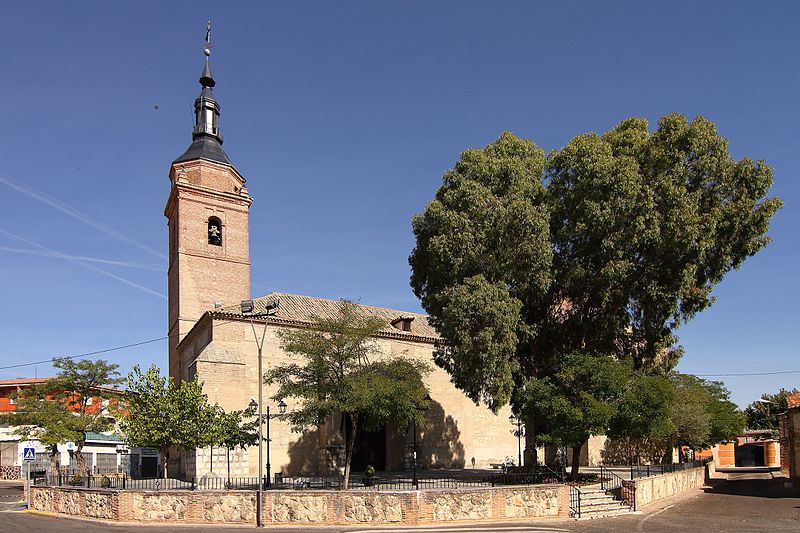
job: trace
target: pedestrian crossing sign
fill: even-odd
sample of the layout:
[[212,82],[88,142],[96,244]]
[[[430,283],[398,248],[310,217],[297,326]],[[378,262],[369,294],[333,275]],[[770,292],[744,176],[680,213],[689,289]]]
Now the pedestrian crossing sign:
[[26,461],[31,462],[35,460],[35,449],[31,447],[27,447],[25,448],[24,449],[23,456],[23,460]]

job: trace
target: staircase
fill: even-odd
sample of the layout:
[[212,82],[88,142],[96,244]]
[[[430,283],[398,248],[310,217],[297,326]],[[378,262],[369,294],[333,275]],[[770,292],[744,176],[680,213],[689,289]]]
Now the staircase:
[[632,509],[624,502],[617,499],[612,495],[601,489],[581,489],[580,500],[580,510],[577,518],[585,519],[615,516],[631,513]]

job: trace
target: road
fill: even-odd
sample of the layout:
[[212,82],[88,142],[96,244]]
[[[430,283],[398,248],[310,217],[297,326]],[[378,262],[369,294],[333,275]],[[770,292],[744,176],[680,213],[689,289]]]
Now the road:
[[[697,489],[692,495],[652,506],[642,513],[619,517],[580,521],[566,520],[530,523],[509,523],[465,525],[455,527],[393,528],[356,528],[348,527],[307,529],[317,533],[359,531],[363,533],[405,532],[426,533],[474,533],[485,531],[504,533],[551,532],[555,533],[570,532],[604,533],[624,531],[673,532],[720,532],[724,531],[751,532],[800,531],[800,489],[783,488],[783,478],[773,479],[770,473],[729,473],[729,480],[703,490]],[[108,525],[100,523],[35,515],[11,510],[20,507],[8,502],[15,494],[18,499],[22,492],[0,485],[0,531],[51,533],[79,529],[87,533],[103,532],[116,533],[141,533],[142,525]],[[145,531],[155,533],[172,532],[178,529],[201,533],[233,530],[218,526],[203,527],[147,526]],[[281,533],[288,532],[299,533],[304,530],[298,527],[286,528],[269,527],[270,532]],[[2,498],[6,494],[12,494],[11,498]]]

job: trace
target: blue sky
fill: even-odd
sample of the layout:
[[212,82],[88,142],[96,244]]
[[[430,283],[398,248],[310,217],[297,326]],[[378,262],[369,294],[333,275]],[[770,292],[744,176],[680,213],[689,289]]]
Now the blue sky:
[[[169,164],[190,145],[191,106],[198,93],[205,20],[213,19],[214,67],[226,149],[254,195],[250,223],[253,296],[277,290],[412,310],[420,306],[410,289],[407,257],[414,244],[409,217],[422,210],[464,148],[487,145],[506,129],[551,151],[578,133],[607,130],[628,116],[645,116],[653,125],[663,113],[701,114],[717,123],[736,157],[763,158],[776,169],[773,192],[786,202],[770,229],[774,242],[716,288],[717,303],[678,332],[687,352],[678,369],[698,374],[800,370],[795,339],[800,283],[798,279],[798,146],[800,7],[794,2],[548,2],[214,2],[22,2],[5,5],[2,23],[2,147],[0,153],[0,286],[6,312],[0,324],[0,367],[135,343],[166,335],[166,204]],[[724,378],[738,404],[746,404],[762,393],[799,384],[800,374]],[[165,341],[104,354],[127,371],[134,363],[167,365]],[[0,378],[52,374],[45,365],[0,370]]]

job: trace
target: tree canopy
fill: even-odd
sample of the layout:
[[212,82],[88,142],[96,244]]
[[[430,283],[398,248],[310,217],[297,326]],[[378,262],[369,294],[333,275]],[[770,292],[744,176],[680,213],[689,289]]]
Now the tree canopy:
[[385,324],[382,320],[361,314],[354,303],[344,300],[340,302],[338,314],[331,318],[316,317],[311,328],[285,330],[280,333],[284,351],[298,357],[298,362],[276,366],[266,373],[265,383],[279,385],[273,399],[277,400],[291,398],[299,399],[300,405],[284,416],[296,431],[319,425],[331,414],[340,413],[348,419],[350,430],[346,432],[344,489],[348,487],[350,468],[355,438],[359,425],[371,431],[392,420],[400,428],[407,427],[413,421],[423,422],[420,408],[425,406],[427,390],[422,378],[428,370],[426,364],[407,358],[384,357],[371,361],[379,353],[373,338]]
[[80,469],[85,469],[87,465],[82,453],[88,432],[104,432],[113,428],[112,415],[113,405],[104,406],[102,402],[120,396],[108,388],[123,382],[117,370],[118,365],[102,360],[75,360],[67,358],[55,358],[52,365],[59,370],[56,377],[24,390],[16,402],[16,412],[5,415],[3,420],[17,427],[15,433],[27,439],[35,439],[51,448],[53,458],[57,457],[56,452],[58,443],[75,442],[74,456]]
[[515,404],[523,406],[520,413],[524,419],[535,424],[537,439],[543,442],[559,444],[573,448],[572,474],[577,475],[582,444],[593,434],[605,433],[617,410],[617,404],[624,387],[631,375],[630,364],[617,361],[609,356],[594,356],[582,353],[572,353],[562,358],[554,375],[540,378],[533,378],[518,390]]
[[128,388],[126,398],[126,406],[122,413],[120,424],[127,443],[132,446],[159,448],[164,475],[166,479],[169,448],[173,446],[188,450],[210,446],[220,439],[219,420],[219,408],[215,405],[210,405],[207,397],[202,391],[202,384],[196,379],[175,385],[173,379],[161,376],[159,368],[152,364],[144,374],[137,364],[128,376]]
[[760,399],[749,404],[744,410],[747,422],[748,429],[769,430],[778,431],[778,414],[787,411],[788,407],[788,403],[787,396],[798,393],[797,389],[789,390],[782,388],[776,393],[771,394],[767,393],[761,395]]
[[665,115],[651,134],[646,119],[629,118],[604,134],[584,133],[548,155],[533,142],[504,133],[486,148],[465,150],[423,213],[412,219],[417,244],[409,259],[412,270],[411,285],[447,345],[436,352],[435,361],[470,398],[497,410],[528,380],[557,373],[561,357],[576,352],[631,360],[635,369],[663,372],[673,367],[681,355],[674,330],[713,303],[712,289],[725,275],[767,244],[768,223],[782,202],[767,195],[772,183],[772,169],[762,161],[734,160],[713,123],[700,116],[690,122],[680,114]]
[[730,393],[721,382],[704,380],[695,376],[674,372],[669,376],[673,386],[675,400],[672,405],[671,420],[673,426],[669,438],[672,445],[688,447],[692,449],[703,449],[723,441],[730,440],[741,434],[745,426],[745,416],[730,399]]

